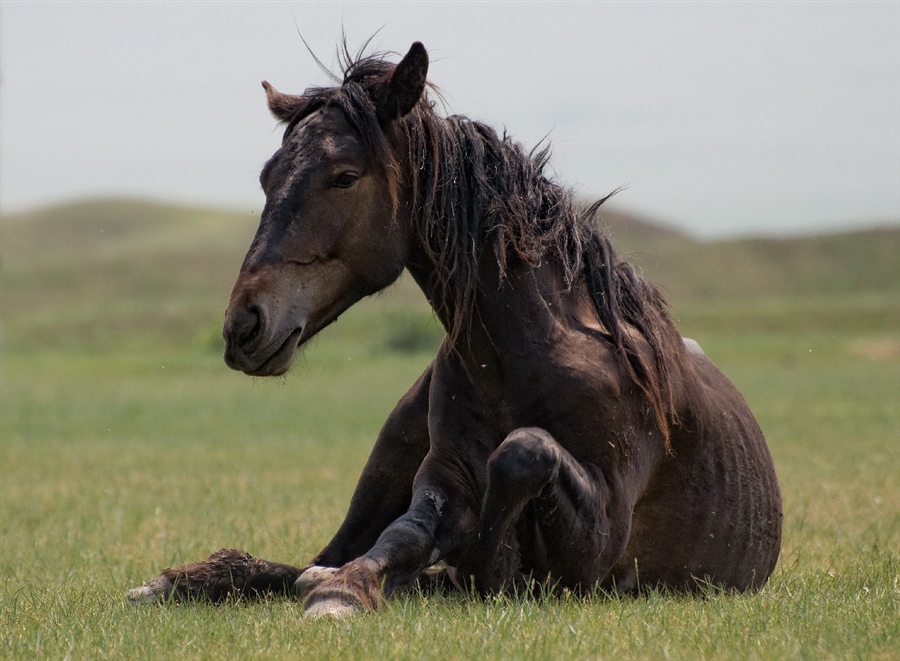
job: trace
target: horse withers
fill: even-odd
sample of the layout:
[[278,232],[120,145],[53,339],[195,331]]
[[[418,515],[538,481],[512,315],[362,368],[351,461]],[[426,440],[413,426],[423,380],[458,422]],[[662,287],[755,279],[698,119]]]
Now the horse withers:
[[447,333],[433,361],[387,418],[361,476],[343,524],[325,548],[303,568],[274,563],[226,548],[198,563],[170,569],[129,595],[136,601],[276,593],[305,595],[308,614],[337,616],[374,608],[393,593],[426,578],[482,594],[523,590],[534,585],[585,592],[598,588],[632,591],[655,587],[692,591],[710,585],[740,591],[762,587],[774,569],[780,548],[782,515],[779,487],[764,437],[744,399],[694,342],[680,337],[658,290],[618,257],[594,218],[600,203],[583,210],[568,191],[543,175],[547,152],[532,153],[483,124],[460,116],[440,117],[428,97],[426,48],[416,42],[396,66],[379,56],[348,58],[342,85],[288,96],[263,82],[271,112],[286,125],[283,143],[260,173],[267,205],[232,292],[224,324],[227,365],[254,376],[283,375],[302,345],[360,299],[390,286],[406,268],[425,294]]

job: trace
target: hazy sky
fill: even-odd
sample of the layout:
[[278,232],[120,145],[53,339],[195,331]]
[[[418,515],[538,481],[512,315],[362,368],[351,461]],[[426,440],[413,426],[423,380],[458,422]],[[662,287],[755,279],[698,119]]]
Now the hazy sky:
[[465,114],[506,130],[529,147],[550,135],[556,179],[591,197],[627,184],[618,205],[706,236],[794,232],[900,220],[900,2],[799,3],[401,2],[14,2],[0,1],[0,203],[5,212],[78,196],[131,195],[260,211],[263,199],[257,181],[258,170],[280,142],[281,132],[266,110],[260,80],[267,79],[286,93],[329,82],[307,53],[298,31],[326,63],[332,63],[342,28],[353,48],[380,29],[371,46],[404,53],[412,41],[421,40],[431,52],[430,79],[443,89],[451,112]]

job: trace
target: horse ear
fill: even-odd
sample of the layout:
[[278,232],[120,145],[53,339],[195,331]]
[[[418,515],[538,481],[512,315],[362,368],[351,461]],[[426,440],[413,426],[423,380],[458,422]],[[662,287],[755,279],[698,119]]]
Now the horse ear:
[[409,113],[420,99],[425,87],[429,61],[426,49],[420,42],[414,42],[408,52],[396,66],[382,93],[377,105],[377,117],[380,124],[384,127]]
[[293,118],[303,107],[306,103],[305,97],[300,96],[284,94],[275,89],[271,84],[266,81],[262,81],[262,85],[266,92],[268,106],[272,114],[280,121],[286,122]]

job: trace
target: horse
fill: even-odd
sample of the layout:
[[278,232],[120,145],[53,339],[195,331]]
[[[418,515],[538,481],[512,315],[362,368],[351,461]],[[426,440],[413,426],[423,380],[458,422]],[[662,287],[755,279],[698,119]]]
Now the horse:
[[350,56],[345,47],[343,82],[291,96],[263,81],[270,112],[286,126],[281,144],[259,176],[266,199],[260,223],[234,284],[223,323],[226,365],[254,376],[283,375],[300,347],[360,299],[387,288],[407,269],[447,332],[431,364],[396,405],[378,435],[341,525],[327,546],[303,568],[272,562],[226,548],[199,562],[170,569],[128,594],[133,602],[273,594],[304,597],[307,616],[343,616],[376,608],[396,592],[423,583],[484,595],[541,589],[589,594],[601,589],[627,593],[656,588],[688,592],[758,590],[772,575],[781,547],[782,508],[778,480],[764,436],[745,400],[694,341],[680,337],[661,292],[617,253],[595,217],[606,198],[585,209],[568,189],[546,177],[547,148],[528,151],[511,138],[467,117],[437,113],[426,48],[417,41],[396,65],[384,54]]

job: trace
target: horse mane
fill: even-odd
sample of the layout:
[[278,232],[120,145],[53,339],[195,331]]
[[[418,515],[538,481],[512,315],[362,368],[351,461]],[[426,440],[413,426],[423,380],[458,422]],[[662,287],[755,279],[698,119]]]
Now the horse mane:
[[[414,231],[434,269],[431,284],[437,292],[433,302],[440,317],[448,322],[448,337],[454,342],[472,322],[479,285],[479,265],[486,251],[492,251],[503,277],[515,260],[535,267],[549,259],[559,264],[569,289],[585,286],[600,320],[631,378],[647,396],[668,449],[671,424],[677,424],[673,379],[683,346],[659,289],[644,279],[629,262],[619,259],[609,239],[596,220],[597,211],[609,195],[585,209],[571,192],[543,174],[549,158],[549,147],[527,151],[518,143],[482,123],[460,116],[439,117],[427,93],[410,113],[397,122],[408,146],[407,155],[393,154],[383,129],[378,125],[374,102],[395,67],[385,60],[385,54],[351,56],[345,45],[343,53],[344,78],[340,87],[308,89],[303,96],[311,100],[303,115],[326,103],[339,105],[359,133],[376,161],[382,163],[396,211],[401,172],[405,172],[412,195]],[[651,350],[647,353],[631,329],[636,329]],[[396,160],[404,156],[413,167],[401,168]]]

